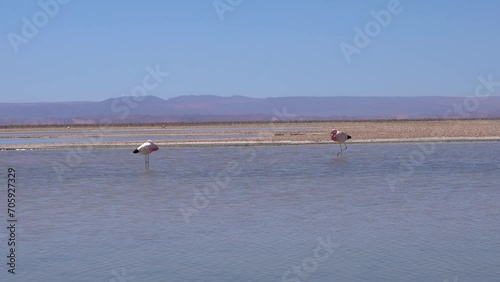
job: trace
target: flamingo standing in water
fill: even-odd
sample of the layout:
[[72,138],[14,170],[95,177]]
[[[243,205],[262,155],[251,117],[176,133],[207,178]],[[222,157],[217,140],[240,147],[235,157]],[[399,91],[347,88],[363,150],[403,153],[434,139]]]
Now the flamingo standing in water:
[[[346,144],[344,143],[349,139],[351,139],[351,136],[341,131],[335,130],[337,129],[332,129],[330,136],[333,141],[339,143],[341,150],[341,151],[337,153],[337,157],[340,153],[341,156],[344,149],[345,151],[347,148]],[[345,149],[342,148],[342,144],[344,144],[345,148]]]
[[135,154],[137,154],[137,153],[145,155],[145,166],[146,170],[149,170],[149,154],[159,149],[159,147],[150,140],[147,140],[146,142],[141,145],[136,149],[132,152]]

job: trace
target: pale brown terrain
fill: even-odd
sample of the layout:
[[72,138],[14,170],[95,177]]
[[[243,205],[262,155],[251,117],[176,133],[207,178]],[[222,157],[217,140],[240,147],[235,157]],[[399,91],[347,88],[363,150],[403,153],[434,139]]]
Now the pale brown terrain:
[[[328,121],[266,122],[204,123],[169,124],[95,125],[48,126],[9,126],[0,128],[0,149],[61,149],[75,147],[93,148],[106,147],[132,147],[139,145],[139,141],[124,141],[120,139],[132,137],[141,140],[151,139],[156,143],[162,146],[212,146],[235,145],[276,145],[299,144],[317,144],[332,143],[328,136],[332,128],[343,131],[352,136],[350,143],[383,142],[414,142],[473,141],[500,141],[500,119],[472,119],[470,120],[390,120],[368,121]],[[22,142],[18,144],[14,142],[6,142],[10,138],[22,138]],[[80,142],[70,142],[70,138],[79,138]],[[44,139],[43,145],[37,140]],[[60,142],[50,143],[52,139]],[[67,137],[69,142],[63,142]],[[104,141],[110,139],[114,141]]]

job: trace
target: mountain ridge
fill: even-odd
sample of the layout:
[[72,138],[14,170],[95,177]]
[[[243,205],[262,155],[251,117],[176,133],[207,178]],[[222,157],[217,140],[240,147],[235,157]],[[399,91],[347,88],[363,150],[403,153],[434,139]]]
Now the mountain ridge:
[[[103,120],[120,123],[213,121],[260,121],[283,120],[351,120],[384,119],[460,118],[500,118],[500,97],[492,96],[482,100],[474,97],[422,96],[395,97],[387,96],[301,96],[254,98],[237,95],[227,97],[212,95],[185,95],[164,99],[154,96],[125,96],[97,101],[81,101],[26,103],[0,103],[0,125],[83,124],[99,123]],[[466,104],[468,98],[477,100],[472,107],[470,103]]]

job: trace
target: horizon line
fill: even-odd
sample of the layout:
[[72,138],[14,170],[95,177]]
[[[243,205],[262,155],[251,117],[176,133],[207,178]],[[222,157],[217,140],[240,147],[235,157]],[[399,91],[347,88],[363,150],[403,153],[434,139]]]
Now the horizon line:
[[[176,98],[183,97],[205,97],[230,98],[239,97],[251,99],[263,100],[267,99],[286,98],[465,98],[469,96],[430,95],[414,96],[384,96],[352,95],[348,96],[344,95],[334,96],[303,96],[299,95],[293,96],[262,97],[252,97],[241,95],[235,95],[227,96],[208,94],[201,94],[197,95],[193,94],[183,95],[175,96],[168,98],[163,98],[158,96],[152,95],[141,95],[143,96],[125,95],[123,96],[106,98],[102,100],[87,100],[73,101],[69,100],[65,101],[43,101],[21,102],[0,102],[0,105],[11,104],[46,104],[69,103],[96,103],[103,102],[109,100],[118,99],[126,97],[152,97],[166,101]],[[492,96],[491,98],[496,96]]]

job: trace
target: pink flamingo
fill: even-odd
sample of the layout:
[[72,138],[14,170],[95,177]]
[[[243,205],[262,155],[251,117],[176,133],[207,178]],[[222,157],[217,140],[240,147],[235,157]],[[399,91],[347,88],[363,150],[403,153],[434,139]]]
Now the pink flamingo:
[[159,147],[150,140],[147,140],[146,142],[141,145],[136,149],[132,152],[135,154],[137,154],[137,153],[145,155],[145,164],[146,170],[149,170],[149,154],[159,149]]
[[[330,136],[333,141],[339,143],[341,150],[341,151],[337,153],[337,157],[340,153],[341,156],[344,149],[345,151],[347,148],[346,144],[344,143],[349,139],[351,139],[351,136],[341,131],[335,130],[337,129],[332,129]],[[344,144],[345,148],[345,149],[342,148],[342,144]]]

